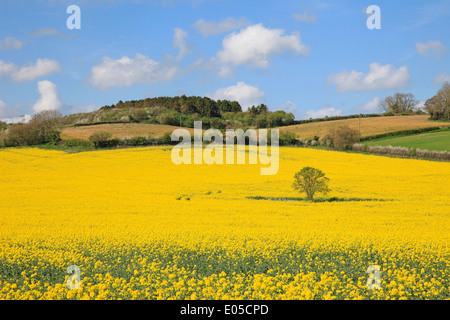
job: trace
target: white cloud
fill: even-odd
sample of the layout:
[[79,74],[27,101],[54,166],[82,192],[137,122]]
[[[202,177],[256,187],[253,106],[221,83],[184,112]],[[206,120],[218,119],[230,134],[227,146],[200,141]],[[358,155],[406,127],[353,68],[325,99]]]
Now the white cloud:
[[13,63],[7,63],[1,60],[0,61],[0,77],[2,77],[7,76],[11,74],[15,71],[17,70],[17,66]]
[[8,37],[0,41],[0,50],[16,50],[21,49],[24,45],[25,43],[12,37]]
[[365,75],[363,72],[343,70],[342,72],[331,75],[327,78],[327,84],[336,86],[339,92],[350,91],[362,91],[382,89],[388,89],[399,88],[407,84],[410,79],[410,75],[406,66],[404,66],[397,68],[391,65],[382,65],[378,63],[371,63],[369,73]]
[[194,23],[193,26],[197,31],[205,37],[215,35],[226,32],[234,30],[239,29],[249,24],[249,21],[244,17],[237,19],[232,17],[228,17],[228,18],[220,20],[219,22],[209,21],[202,19],[199,20]]
[[298,110],[298,108],[296,104],[291,101],[288,101],[280,107],[281,109],[289,113],[293,113]]
[[206,94],[211,98],[215,100],[233,100],[238,101],[244,110],[254,105],[260,104],[265,98],[265,93],[255,86],[249,85],[243,82],[238,82],[236,85],[228,87],[222,88],[217,89],[212,95]]
[[418,101],[416,105],[414,107],[415,109],[419,109],[423,111],[425,111],[425,101]]
[[36,30],[30,33],[30,36],[35,37],[53,36],[58,35],[63,35],[61,34],[63,33],[56,29],[48,27],[44,27]]
[[450,82],[450,74],[448,73],[443,72],[443,73],[438,74],[434,80],[434,83],[437,85],[441,85],[445,83],[446,82]]
[[45,58],[37,60],[36,64],[31,64],[27,66],[24,66],[19,69],[11,74],[12,81],[18,82],[37,79],[37,78],[48,75],[55,72],[59,72],[61,70],[58,62],[54,60]]
[[369,113],[377,113],[375,112],[379,111],[379,107],[381,100],[379,97],[374,97],[372,100],[364,104],[357,105],[354,109],[353,107],[353,111],[357,111]]
[[174,30],[173,47],[179,49],[179,53],[178,58],[180,59],[185,55],[191,52],[192,50],[191,46],[190,45],[186,43],[186,38],[190,37],[189,36],[188,33],[184,30],[180,28],[175,28]]
[[59,64],[57,61],[45,58],[37,60],[35,64],[30,64],[19,68],[16,64],[12,63],[7,63],[0,60],[0,76],[5,76],[9,75],[14,82],[19,82],[31,80],[34,80],[40,77],[48,75],[55,72],[59,72],[61,69]]
[[7,123],[16,123],[21,122],[25,123],[31,120],[32,116],[30,114],[27,114],[17,117],[1,118],[0,120]]
[[33,111],[36,113],[46,110],[56,110],[60,109],[62,105],[56,85],[48,80],[38,81],[38,90],[41,96],[37,102],[33,106]]
[[299,32],[295,32],[291,35],[284,35],[283,29],[273,29],[265,28],[261,23],[244,28],[238,33],[234,32],[224,38],[222,42],[223,48],[217,54],[217,59],[222,63],[236,65],[247,65],[253,67],[265,68],[269,66],[269,60],[273,57],[288,52],[305,56],[309,54],[309,47],[303,44],[301,41]]
[[31,115],[25,114],[27,115],[17,116],[19,110],[21,106],[20,105],[16,105],[15,107],[8,106],[4,101],[0,100],[0,121],[2,121],[8,123],[26,122],[30,120],[31,119]]
[[294,13],[293,16],[294,19],[301,22],[309,22],[307,23],[315,22],[317,21],[317,17],[316,14],[312,13],[313,14],[308,14],[308,12],[306,11],[302,14],[298,14]]
[[113,87],[123,87],[141,83],[152,83],[162,81],[168,81],[173,79],[177,72],[177,67],[169,63],[163,63],[155,61],[144,55],[137,53],[134,58],[123,56],[122,58],[115,60],[109,57],[104,57],[102,63],[93,67],[88,82],[94,86],[101,89],[105,89]]
[[421,55],[426,56],[430,56],[435,58],[438,59],[447,54],[447,48],[443,45],[441,41],[428,41],[430,42],[422,43],[416,43],[416,51]]
[[329,117],[334,116],[338,116],[342,115],[342,110],[337,109],[333,107],[328,107],[318,110],[311,110],[307,112],[306,113],[308,119],[310,118],[315,119],[319,118],[323,118],[327,116]]

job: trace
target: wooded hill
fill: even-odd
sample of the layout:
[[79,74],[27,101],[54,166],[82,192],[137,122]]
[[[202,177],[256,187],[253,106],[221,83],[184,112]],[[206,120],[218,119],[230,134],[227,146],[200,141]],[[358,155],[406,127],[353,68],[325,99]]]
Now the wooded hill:
[[88,113],[83,113],[73,114],[65,117],[65,123],[72,125],[86,125],[104,123],[138,123],[159,124],[180,126],[193,128],[194,121],[203,121],[203,128],[209,128],[211,127],[220,129],[231,128],[241,128],[252,127],[263,128],[293,125],[295,117],[292,113],[288,113],[282,110],[274,111],[269,111],[265,104],[250,107],[247,111],[243,111],[241,106],[237,101],[221,100],[216,101],[207,97],[189,96],[147,98],[142,100],[120,101],[116,105],[105,106],[96,111]]

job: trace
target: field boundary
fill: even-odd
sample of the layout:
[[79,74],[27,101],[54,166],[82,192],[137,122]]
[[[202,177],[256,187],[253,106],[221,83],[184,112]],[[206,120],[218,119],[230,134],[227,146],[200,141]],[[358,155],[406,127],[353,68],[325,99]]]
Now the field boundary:
[[443,130],[450,130],[450,125],[444,125],[442,126],[426,127],[422,128],[412,129],[400,130],[391,132],[387,132],[382,134],[373,135],[369,136],[361,137],[360,142],[366,141],[370,141],[388,137],[403,136],[413,135],[428,132]]

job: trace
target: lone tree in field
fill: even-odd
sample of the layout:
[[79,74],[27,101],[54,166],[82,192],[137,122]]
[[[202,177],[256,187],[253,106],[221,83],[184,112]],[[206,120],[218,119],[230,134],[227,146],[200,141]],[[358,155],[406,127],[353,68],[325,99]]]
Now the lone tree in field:
[[314,201],[314,195],[317,193],[321,193],[325,195],[330,191],[328,184],[329,178],[325,177],[325,174],[321,170],[310,167],[304,167],[301,171],[297,172],[294,177],[294,182],[292,186],[295,190],[297,190],[301,193],[306,193],[307,197],[310,201]]

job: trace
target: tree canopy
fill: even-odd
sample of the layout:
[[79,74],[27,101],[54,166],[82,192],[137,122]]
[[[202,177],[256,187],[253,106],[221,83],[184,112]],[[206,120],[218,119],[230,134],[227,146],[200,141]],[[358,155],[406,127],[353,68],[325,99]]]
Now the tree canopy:
[[[216,101],[207,97],[189,96],[147,98],[142,100],[120,101],[116,105],[106,106],[90,114],[92,116],[84,115],[85,120],[84,124],[103,122],[140,122],[155,123],[188,127],[193,127],[195,121],[201,120],[205,128],[212,127],[219,129],[238,127],[255,127],[262,128],[284,126],[294,124],[295,118],[294,114],[286,112],[282,110],[274,111],[269,111],[268,105],[262,104],[250,107],[248,111],[243,111],[241,106],[238,101],[220,100]],[[69,122],[74,120],[78,116],[74,115]]]
[[326,195],[330,190],[328,184],[329,178],[326,177],[324,172],[318,169],[310,167],[304,167],[301,171],[297,172],[294,177],[294,182],[292,185],[293,188],[301,193],[306,193],[308,199],[312,201],[314,200],[314,195],[317,193],[322,193]]
[[425,103],[425,108],[430,115],[431,119],[436,120],[450,120],[450,86],[449,82],[445,82],[440,90],[438,91],[436,95],[429,99]]
[[380,106],[381,111],[387,112],[391,112],[397,114],[408,112],[413,112],[414,108],[417,104],[417,101],[412,93],[397,93],[392,96],[390,96],[381,101]]

